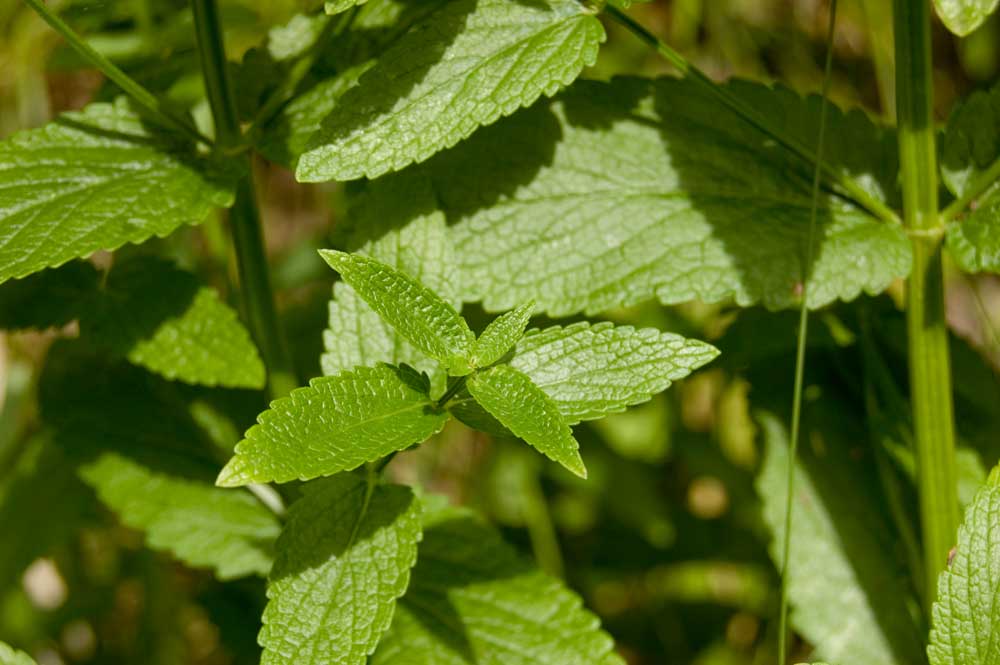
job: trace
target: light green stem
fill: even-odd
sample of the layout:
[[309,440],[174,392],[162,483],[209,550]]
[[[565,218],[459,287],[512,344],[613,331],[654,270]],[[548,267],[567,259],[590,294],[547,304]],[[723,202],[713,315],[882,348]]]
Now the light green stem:
[[944,282],[941,250],[943,231],[938,215],[938,188],[932,81],[930,0],[894,0],[897,118],[903,191],[904,222],[912,237],[913,266],[908,285],[907,309],[910,372],[924,564],[924,607],[929,611],[936,592],[938,576],[946,564],[949,551],[955,540],[959,521],[955,456],[955,442],[948,335],[945,315]]
[[618,8],[608,5],[605,11],[613,18],[649,45],[683,74],[698,83],[724,105],[757,129],[809,164],[820,168],[823,176],[839,194],[853,201],[883,221],[896,224],[900,223],[898,215],[882,201],[873,196],[851,177],[819,159],[816,153],[801,142],[798,138],[786,134],[766,117],[718,84],[676,51]]
[[230,224],[238,265],[242,298],[252,334],[260,349],[268,369],[270,394],[275,398],[286,394],[297,385],[292,364],[277,317],[259,212],[253,181],[252,166],[249,155],[243,149],[243,139],[231,83],[229,79],[218,9],[216,0],[191,0],[205,85],[215,124],[218,148],[246,162],[247,176],[238,186],[235,203],[230,213]]
[[175,115],[165,107],[161,99],[154,95],[140,84],[130,77],[107,58],[88,44],[57,15],[53,12],[40,0],[24,0],[28,5],[69,43],[71,47],[115,84],[130,97],[146,109],[164,124],[196,141],[211,145],[212,141],[203,135],[189,122]]

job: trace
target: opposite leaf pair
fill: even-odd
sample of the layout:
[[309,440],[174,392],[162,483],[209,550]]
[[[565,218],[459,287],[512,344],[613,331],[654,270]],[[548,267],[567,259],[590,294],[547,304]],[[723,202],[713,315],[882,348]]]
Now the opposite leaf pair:
[[313,380],[310,385],[274,402],[236,448],[236,454],[219,476],[218,485],[235,486],[253,482],[304,480],[351,470],[417,444],[441,430],[451,414],[481,429],[502,429],[520,438],[581,477],[587,474],[569,425],[582,420],[598,418],[644,400],[718,355],[710,345],[651,330],[585,324],[524,333],[533,305],[528,303],[494,320],[478,338],[455,308],[414,278],[366,256],[324,250],[323,257],[376,313],[417,349],[439,362],[451,378],[443,396],[432,395],[431,380],[406,365],[377,364]]

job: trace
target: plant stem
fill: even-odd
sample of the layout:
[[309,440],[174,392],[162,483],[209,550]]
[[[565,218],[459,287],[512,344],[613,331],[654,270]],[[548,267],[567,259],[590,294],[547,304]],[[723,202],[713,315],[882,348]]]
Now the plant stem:
[[[288,393],[297,384],[292,364],[277,316],[254,185],[251,159],[248,153],[240,157],[246,161],[247,175],[238,187],[235,202],[229,218],[238,265],[242,298],[251,331],[261,351],[268,370],[271,397],[278,397]],[[231,153],[242,152],[243,141],[231,83],[229,79],[217,4],[216,0],[191,0],[206,91],[211,107],[216,130],[217,145],[220,150]]]
[[468,375],[457,378],[450,386],[437,402],[437,407],[442,408],[446,406],[448,402],[460,392],[465,386],[468,379]]
[[923,544],[925,607],[929,612],[936,592],[938,575],[946,565],[948,553],[955,539],[959,521],[955,458],[955,443],[950,364],[945,309],[943,269],[941,250],[943,230],[938,215],[936,147],[933,117],[930,5],[929,0],[894,0],[897,115],[905,224],[911,235],[913,254],[913,268],[908,284],[907,309],[910,376]]
[[67,24],[47,7],[42,0],[24,0],[30,7],[57,32],[63,37],[77,53],[100,71],[130,97],[150,112],[164,124],[184,134],[195,141],[211,145],[212,141],[203,135],[189,122],[182,118],[176,116],[165,107],[162,101],[116,66],[110,60],[90,46]]
[[883,221],[896,224],[901,223],[897,214],[883,202],[869,193],[852,178],[818,159],[817,155],[794,136],[786,135],[765,116],[715,82],[706,74],[640,24],[619,9],[609,4],[605,10],[610,16],[652,47],[683,74],[698,83],[724,105],[747,122],[812,166],[819,166],[823,175],[839,193],[864,208]]
[[789,455],[786,482],[786,507],[784,529],[779,617],[778,652],[779,663],[784,663],[787,655],[789,600],[789,571],[791,563],[791,549],[796,465],[798,445],[800,436],[806,347],[808,335],[808,301],[810,276],[809,271],[812,263],[819,201],[822,161],[825,139],[828,108],[828,96],[832,70],[833,42],[836,20],[837,0],[832,0],[829,20],[819,123],[812,184],[810,216],[806,247],[804,251],[801,280],[803,287],[799,311]]

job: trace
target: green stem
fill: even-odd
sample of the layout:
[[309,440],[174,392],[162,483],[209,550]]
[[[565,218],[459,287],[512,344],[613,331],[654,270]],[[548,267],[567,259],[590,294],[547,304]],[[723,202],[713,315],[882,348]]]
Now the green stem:
[[706,74],[640,24],[619,9],[609,4],[605,10],[609,15],[654,49],[683,74],[699,84],[725,106],[756,128],[809,164],[820,168],[825,179],[842,195],[858,204],[883,221],[896,224],[901,223],[898,215],[886,204],[866,191],[858,182],[818,158],[816,154],[795,137],[785,134],[765,116],[716,83]]
[[923,544],[925,607],[929,612],[937,587],[937,577],[946,564],[948,553],[955,539],[959,521],[956,485],[955,443],[950,364],[945,310],[941,223],[938,217],[938,191],[932,81],[930,4],[928,0],[894,0],[897,115],[905,224],[912,237],[913,267],[908,286],[907,309],[911,394],[914,416],[918,486]]
[[212,141],[203,135],[189,122],[173,114],[164,106],[163,101],[126,74],[107,58],[84,41],[73,29],[54,13],[40,0],[24,0],[30,7],[69,43],[71,47],[115,84],[130,97],[150,112],[164,124],[182,133],[196,141],[211,145]]
[[800,435],[806,349],[808,334],[808,300],[810,279],[808,272],[813,261],[813,246],[815,238],[825,140],[828,105],[827,101],[832,70],[833,40],[836,20],[837,0],[832,0],[829,20],[819,123],[811,195],[810,220],[804,256],[802,280],[803,288],[799,313],[793,395],[790,447],[786,480],[786,506],[784,530],[779,616],[778,654],[780,663],[784,663],[787,656],[789,597],[789,571],[791,563],[791,550],[796,462]]
[[468,375],[457,378],[450,386],[437,402],[437,407],[442,408],[446,406],[448,402],[460,392],[465,386],[468,379]]
[[[253,181],[252,163],[248,153],[239,158],[246,160],[247,176],[239,185],[229,219],[238,266],[243,303],[252,333],[260,349],[269,373],[269,387],[272,398],[284,395],[297,385],[292,364],[277,317],[259,212]],[[227,68],[220,20],[216,0],[191,0],[207,96],[211,106],[219,149],[231,153],[242,152],[243,138]]]

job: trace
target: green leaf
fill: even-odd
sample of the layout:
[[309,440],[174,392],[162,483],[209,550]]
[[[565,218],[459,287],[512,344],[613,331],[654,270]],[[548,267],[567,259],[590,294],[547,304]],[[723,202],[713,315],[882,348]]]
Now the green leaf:
[[280,524],[274,514],[247,491],[220,489],[207,482],[193,480],[148,467],[119,454],[107,452],[81,467],[80,473],[83,480],[95,490],[102,501],[118,515],[122,523],[145,533],[147,544],[152,549],[169,552],[189,566],[213,568],[222,581],[252,574],[265,575],[271,569],[273,543],[280,531]]
[[76,319],[85,309],[86,302],[96,288],[99,274],[91,264],[83,261],[73,261],[58,268],[46,270],[18,280],[11,280],[0,285],[0,329],[36,329],[41,330],[52,327],[60,327]]
[[16,650],[5,643],[0,642],[0,665],[36,665],[36,661],[23,651]]
[[341,100],[310,142],[310,148],[300,159],[296,176],[301,181],[353,180],[364,176],[372,178],[423,160],[471,135],[480,126],[489,124],[572,82],[584,67],[594,63],[604,35],[600,22],[575,0],[539,0],[528,3],[505,0],[457,0],[446,4],[399,39]]
[[262,665],[363,665],[390,624],[397,600],[406,591],[421,535],[421,506],[409,489],[401,486],[374,485],[354,475],[345,474],[305,487],[305,496],[292,506],[287,524],[277,544],[278,554],[271,577],[259,641],[264,648]]
[[946,27],[953,33],[960,36],[965,36],[977,29],[996,9],[998,5],[998,0],[934,0],[935,5],[938,15]]
[[325,4],[325,12],[328,14],[336,14],[366,3],[369,0],[327,0]]
[[532,301],[498,317],[491,322],[478,338],[473,353],[473,364],[478,367],[487,367],[498,361],[511,350],[516,343],[522,338],[534,308],[534,302]]
[[68,113],[41,128],[20,133],[0,144],[0,282],[61,264],[71,259],[85,257],[98,250],[113,250],[124,244],[167,235],[182,225],[202,222],[214,208],[232,205],[237,172],[230,166],[233,160],[199,157],[194,148],[159,129],[148,128],[124,99],[113,104],[95,103],[78,112]]
[[177,268],[171,262],[153,258],[143,258],[124,262],[113,267],[98,297],[81,317],[81,333],[134,363],[169,378],[195,384],[241,388],[262,388],[265,381],[265,369],[250,335],[239,321],[236,312],[220,300],[215,290],[202,285],[195,275]]
[[[458,290],[454,256],[443,214],[435,210],[433,192],[425,178],[398,178],[390,189],[382,179],[368,183],[363,192],[352,199],[348,217],[356,231],[349,243],[355,250],[415,279],[453,306],[461,306],[455,295]],[[334,296],[329,307],[329,325],[323,336],[325,349],[321,362],[324,374],[331,375],[360,366],[373,366],[381,362],[398,365],[407,364],[430,375],[434,388],[431,395],[439,395],[443,390],[446,377],[438,361],[413,346],[358,296],[356,291],[344,281],[334,285]],[[390,220],[407,220],[401,227],[387,224]]]
[[630,326],[615,326],[608,322],[593,324],[581,322],[568,326],[529,331],[517,344],[509,364],[525,374],[554,401],[563,417],[570,424],[599,418],[645,401],[716,357],[719,351],[705,343],[649,328],[637,329]]
[[941,176],[944,183],[954,196],[963,196],[969,191],[973,181],[985,171],[1000,155],[1000,85],[987,90],[976,91],[960,102],[949,116],[947,125],[939,143]]
[[272,402],[271,408],[258,416],[258,424],[248,430],[245,439],[236,445],[235,454],[219,476],[217,483],[222,486],[238,486],[253,482],[285,482],[297,479],[304,480],[346,471],[423,441],[440,430],[448,419],[447,413],[438,411],[428,397],[427,388],[411,371],[384,365],[313,379],[309,387],[296,389],[287,397]]
[[952,256],[964,271],[974,273],[985,272],[1000,273],[1000,193],[993,193],[983,201],[966,217],[948,226],[947,231],[947,246]]
[[[79,475],[120,518],[123,524],[145,532],[149,547],[170,553],[191,566],[212,567],[222,579],[266,573],[270,567],[272,546],[280,527],[274,515],[247,492],[223,490],[211,484],[219,468],[208,446],[207,437],[190,418],[175,385],[123,363],[110,365],[78,344],[58,344],[50,351],[39,392],[43,421],[53,429],[53,440],[79,471]],[[60,491],[59,499],[65,503],[69,499]]]
[[469,359],[475,344],[475,336],[455,307],[412,277],[377,260],[362,255],[322,249],[320,254],[329,265],[336,270],[367,304],[395,329],[397,333],[424,353],[443,362],[455,376],[470,372]]
[[586,477],[586,470],[578,451],[578,445],[569,426],[560,414],[557,404],[522,372],[508,365],[500,365],[475,373],[469,380],[467,385],[470,393],[481,406],[512,432],[554,461],[559,463],[578,476]]
[[[917,600],[908,585],[894,548],[897,541],[882,507],[885,503],[874,470],[875,463],[857,448],[857,442],[866,440],[867,433],[844,420],[842,409],[829,402],[804,425],[803,440],[812,444],[801,448],[796,468],[794,516],[788,584],[792,607],[790,620],[798,632],[815,647],[816,656],[835,663],[872,663],[905,665],[924,662],[919,648],[923,641],[910,613]],[[766,448],[757,488],[763,502],[763,517],[772,535],[770,550],[776,565],[781,568],[785,513],[788,439],[786,430],[773,415],[760,415]]]
[[1000,585],[1000,571],[995,564],[1000,558],[1000,469],[994,469],[971,505],[967,507],[963,524],[958,533],[958,542],[949,565],[939,576],[937,598],[932,611],[933,618],[928,653],[932,665],[957,665],[971,663],[978,665],[997,665],[1000,661],[1000,644],[995,640],[1000,626],[1000,608],[996,601],[997,590]]
[[[821,196],[814,264],[805,272],[802,264],[811,208],[809,168],[718,103],[716,98],[691,81],[671,79],[651,81],[618,78],[610,83],[578,82],[553,102],[544,102],[482,131],[425,165],[452,226],[463,279],[465,301],[482,301],[488,311],[503,311],[533,298],[551,316],[598,312],[656,297],[663,303],[736,301],[741,307],[760,302],[772,310],[797,306],[803,272],[810,274],[810,307],[884,290],[896,278],[908,274],[911,261],[910,244],[899,225],[884,224],[836,196]],[[827,157],[831,165],[857,178],[875,196],[895,200],[895,137],[874,126],[860,111],[845,115],[831,108],[830,131],[839,138]],[[727,84],[727,90],[812,145],[820,108],[818,98],[804,99],[786,89],[739,81]]]
[[580,599],[559,582],[523,561],[495,532],[468,511],[454,508],[434,508],[429,504],[425,506],[424,537],[408,591],[399,603],[392,625],[373,657],[372,665],[624,665],[624,661],[612,652],[613,640],[599,628],[598,618],[582,607]]

